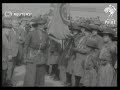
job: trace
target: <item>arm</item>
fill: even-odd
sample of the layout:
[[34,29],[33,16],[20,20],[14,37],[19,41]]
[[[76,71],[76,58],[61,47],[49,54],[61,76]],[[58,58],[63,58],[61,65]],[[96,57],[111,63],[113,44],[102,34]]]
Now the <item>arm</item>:
[[25,56],[26,56],[28,52],[28,48],[30,44],[32,36],[31,38],[31,33],[30,31],[26,37],[25,42],[25,46],[24,50],[25,52]]
[[8,35],[4,30],[3,28],[2,35],[2,41],[3,45],[7,48],[9,47],[9,42],[7,36],[8,38]]
[[77,48],[73,48],[74,51],[79,53],[84,54],[90,53],[91,49],[90,51],[90,48],[86,47],[84,47],[79,49]]

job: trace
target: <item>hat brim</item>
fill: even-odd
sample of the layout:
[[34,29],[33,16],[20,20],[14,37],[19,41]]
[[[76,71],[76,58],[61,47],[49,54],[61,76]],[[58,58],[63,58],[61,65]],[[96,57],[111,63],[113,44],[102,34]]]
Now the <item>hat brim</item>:
[[89,47],[93,49],[100,49],[97,47],[95,47],[87,45]]
[[102,37],[105,36],[114,37],[114,35],[110,33],[105,33],[103,32],[98,34],[102,36]]
[[39,25],[45,25],[45,23],[36,23]]

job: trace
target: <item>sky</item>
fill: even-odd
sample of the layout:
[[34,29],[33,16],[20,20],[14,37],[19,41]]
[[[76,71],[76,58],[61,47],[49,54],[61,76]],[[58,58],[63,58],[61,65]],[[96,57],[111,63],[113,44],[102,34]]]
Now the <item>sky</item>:
[[[99,16],[101,17],[101,21],[102,20],[108,19],[107,18],[109,14],[104,12],[104,9],[109,6],[110,3],[103,3],[97,4],[99,3],[92,3],[94,4],[90,3],[91,4],[87,3],[70,3],[70,8],[71,12],[70,13],[72,14],[70,14],[74,19],[76,16],[87,17],[94,17]],[[20,4],[16,3],[11,4],[13,3],[5,4],[4,2],[2,5],[2,9],[3,13],[5,11],[15,10],[14,11],[18,10],[18,12],[20,12],[24,13],[24,12],[28,13],[32,13],[33,16],[35,16],[39,14],[43,14],[49,11],[50,4],[48,3],[41,3],[43,4],[39,3],[33,3],[35,4],[31,3],[26,3],[28,4],[24,3],[21,4],[19,3]],[[113,16],[114,19],[117,20],[117,11],[116,11]],[[115,6],[116,10],[117,8],[117,4],[112,3],[111,5]]]

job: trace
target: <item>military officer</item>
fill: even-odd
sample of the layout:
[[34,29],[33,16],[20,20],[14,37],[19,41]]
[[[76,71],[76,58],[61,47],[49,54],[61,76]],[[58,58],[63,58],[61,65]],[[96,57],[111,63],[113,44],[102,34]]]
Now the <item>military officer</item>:
[[15,17],[15,19],[13,16],[12,21],[12,28],[10,29],[9,36],[9,57],[8,55],[9,60],[8,64],[7,77],[8,81],[6,81],[12,84],[13,84],[12,80],[13,76],[12,78],[13,75],[13,72],[16,65],[17,59],[18,61],[17,55],[18,57],[18,53],[19,41],[18,29],[19,25],[18,18]]
[[25,38],[25,33],[26,33],[24,25],[24,23],[21,23],[21,24],[18,29],[19,41],[19,46],[18,55],[18,59],[16,64],[19,65],[21,65],[23,62],[23,50]]
[[[35,29],[29,33],[26,39],[25,44],[25,52],[27,55],[27,49],[30,48],[30,49],[28,53],[28,58],[26,58],[26,63],[27,63],[26,69],[26,73],[25,77],[24,86],[33,86],[37,87],[44,86],[45,77],[46,69],[47,55],[47,51],[46,51],[48,43],[48,37],[46,33],[45,31],[44,33],[43,27],[44,29],[44,24],[47,23],[42,20],[36,19],[34,24],[32,24],[32,27]],[[24,56],[26,57],[26,55]]]
[[2,84],[4,87],[7,83],[6,80],[7,82],[7,77],[6,79],[7,75],[8,63],[7,63],[9,59],[9,57],[8,59],[9,53],[8,54],[9,50],[9,33],[12,27],[11,23],[6,24],[8,23],[4,22],[7,21],[7,22],[11,19],[7,18],[4,18],[2,24],[3,24],[2,31]]

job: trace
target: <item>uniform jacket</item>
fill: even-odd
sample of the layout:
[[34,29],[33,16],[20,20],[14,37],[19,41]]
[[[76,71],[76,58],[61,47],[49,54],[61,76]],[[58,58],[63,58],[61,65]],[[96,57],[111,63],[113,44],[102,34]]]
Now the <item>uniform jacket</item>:
[[[33,61],[33,63],[40,64],[45,64],[47,61],[47,47],[48,43],[47,45],[48,41],[48,37],[46,33],[42,31],[37,32],[39,31],[37,30],[33,30],[35,31],[31,31],[28,35],[25,42],[25,53],[28,53],[28,57],[31,57],[29,59]],[[29,52],[27,52],[28,48],[30,48]],[[31,56],[32,54],[32,58]]]
[[9,39],[10,37],[9,46],[10,47],[9,50],[10,48],[9,53],[10,54],[14,57],[17,56],[18,52],[19,44],[19,36],[17,32],[12,28],[9,33]]
[[9,39],[8,41],[9,33],[10,29],[6,28],[3,28],[2,33],[2,58],[6,58],[8,56],[9,46]]
[[7,63],[9,52],[8,54],[9,50],[9,42],[8,38],[10,29],[8,28],[3,28],[2,31],[2,69],[5,70],[6,70],[8,66]]

